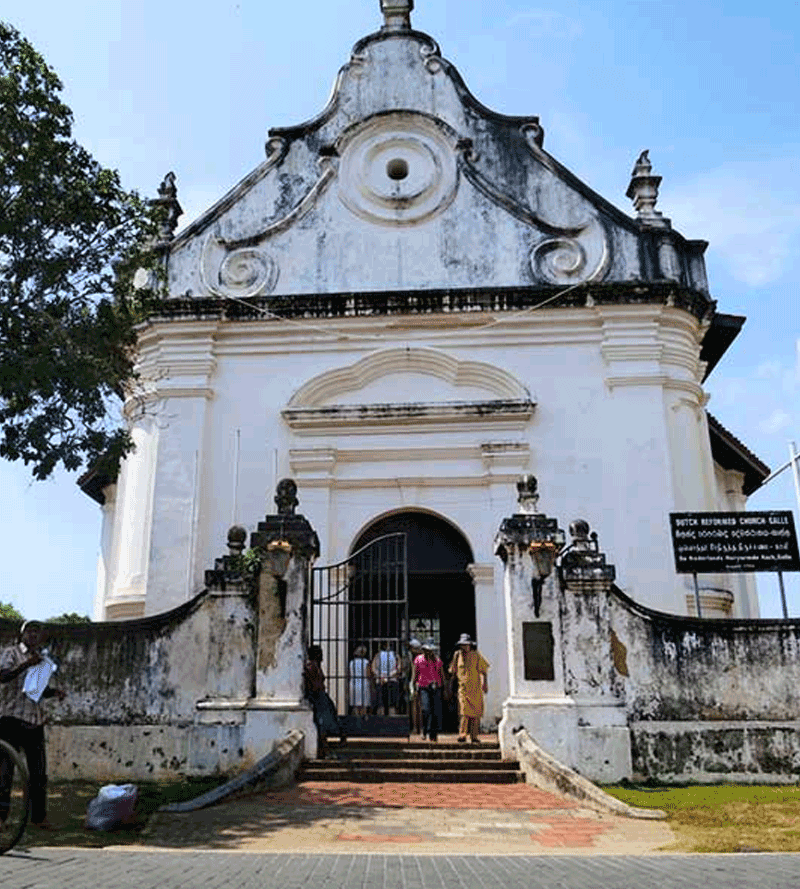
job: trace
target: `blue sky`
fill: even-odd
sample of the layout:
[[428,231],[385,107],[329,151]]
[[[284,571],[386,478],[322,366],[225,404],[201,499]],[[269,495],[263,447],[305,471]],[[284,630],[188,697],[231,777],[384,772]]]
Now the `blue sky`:
[[[631,213],[625,193],[633,164],[641,149],[649,148],[655,172],[663,176],[659,208],[686,237],[707,239],[709,280],[720,311],[748,316],[744,329],[707,384],[711,412],[774,469],[788,461],[788,440],[800,440],[800,321],[796,283],[800,280],[800,84],[798,42],[800,9],[796,3],[763,0],[759,3],[649,0],[530,2],[511,0],[416,0],[413,26],[434,36],[479,100],[503,114],[538,114],[545,131],[545,148],[604,197]],[[152,195],[166,172],[176,172],[185,225],[261,161],[267,128],[298,123],[315,115],[325,104],[336,73],[356,40],[380,26],[379,0],[352,0],[299,2],[152,0],[4,0],[1,16],[30,39],[65,83],[64,98],[75,114],[75,135],[103,165],[119,169],[127,186]],[[45,618],[65,611],[92,612],[100,525],[100,512],[65,473],[45,483],[31,482],[27,468],[0,463],[0,550],[5,570],[0,600],[13,602],[27,617]],[[793,509],[800,528],[790,471],[750,498],[751,509]],[[759,576],[763,617],[781,615],[775,576]],[[786,575],[790,613],[800,614],[800,574]],[[543,492],[542,507],[552,515],[558,512]]]

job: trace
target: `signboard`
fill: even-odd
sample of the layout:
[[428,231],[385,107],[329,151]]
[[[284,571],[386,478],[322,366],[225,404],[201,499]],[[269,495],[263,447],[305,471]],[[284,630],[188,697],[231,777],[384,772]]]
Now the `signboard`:
[[676,573],[706,573],[800,571],[800,559],[794,525],[792,511],[770,511],[766,512],[738,512],[670,513],[670,520]]

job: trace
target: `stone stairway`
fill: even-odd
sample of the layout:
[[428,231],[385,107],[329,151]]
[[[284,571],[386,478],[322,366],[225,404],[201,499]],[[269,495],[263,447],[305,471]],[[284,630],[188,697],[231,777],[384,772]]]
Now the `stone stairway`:
[[356,739],[343,744],[331,741],[331,758],[306,762],[300,770],[299,781],[332,781],[351,782],[476,783],[509,784],[525,781],[517,762],[506,762],[501,760],[498,741],[487,741],[478,745],[460,744],[455,741],[441,740],[437,743],[391,739]]

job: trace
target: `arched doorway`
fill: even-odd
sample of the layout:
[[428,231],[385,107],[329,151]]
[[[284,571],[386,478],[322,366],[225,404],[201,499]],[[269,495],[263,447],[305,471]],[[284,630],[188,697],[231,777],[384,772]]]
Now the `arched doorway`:
[[[361,533],[351,551],[356,552],[377,538],[398,532],[406,535],[407,587],[407,614],[403,645],[414,635],[423,641],[431,637],[435,640],[446,668],[454,651],[457,638],[463,633],[469,633],[474,639],[476,631],[475,599],[473,582],[466,569],[474,560],[470,544],[455,527],[438,516],[419,511],[406,511],[385,516],[377,520]],[[456,731],[455,701],[445,707],[445,731]]]

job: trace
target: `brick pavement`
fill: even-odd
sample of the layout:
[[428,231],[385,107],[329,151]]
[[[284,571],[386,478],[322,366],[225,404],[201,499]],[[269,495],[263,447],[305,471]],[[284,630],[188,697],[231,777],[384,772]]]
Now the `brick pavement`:
[[390,852],[402,846],[420,853],[543,854],[627,853],[644,854],[668,847],[675,839],[666,822],[638,820],[597,813],[528,785],[358,783],[304,782],[287,790],[259,793],[237,798],[203,810],[184,814],[156,813],[143,837],[148,848],[177,849],[206,849],[271,852]]
[[526,784],[477,784],[387,783],[372,783],[307,781],[286,790],[270,793],[270,800],[278,805],[350,805],[387,807],[485,809],[561,809],[573,807],[566,800]]
[[18,889],[96,889],[103,886],[118,889],[223,889],[306,889],[442,889],[465,887],[472,889],[612,889],[694,889],[698,886],[729,889],[795,889],[800,883],[800,855],[611,856],[453,855],[419,855],[395,849],[389,854],[318,854],[265,854],[183,851],[157,853],[153,851],[37,849],[31,854],[12,852],[0,858],[0,884]]

